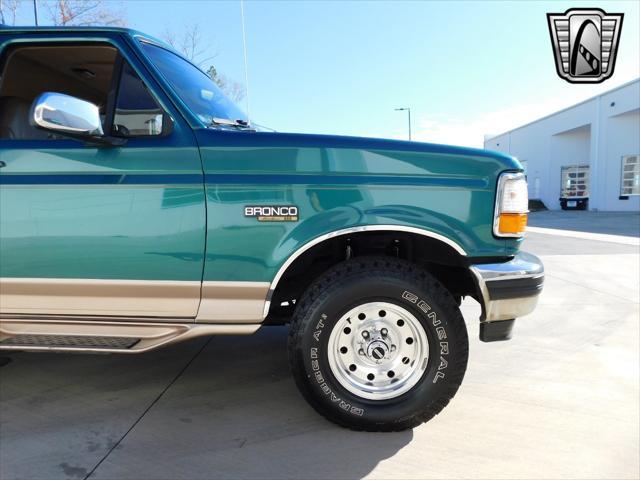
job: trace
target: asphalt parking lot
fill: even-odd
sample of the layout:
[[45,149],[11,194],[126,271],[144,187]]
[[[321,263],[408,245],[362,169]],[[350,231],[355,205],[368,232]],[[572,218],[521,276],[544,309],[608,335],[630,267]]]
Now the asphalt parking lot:
[[518,321],[513,341],[483,345],[477,338],[479,306],[470,299],[462,305],[471,338],[469,365],[465,381],[452,403],[434,420],[412,431],[389,434],[357,433],[342,429],[320,418],[299,395],[288,371],[286,355],[286,328],[267,328],[252,336],[202,339],[139,356],[92,356],[18,353],[9,355],[10,362],[0,368],[0,479],[94,479],[315,478],[635,478],[640,478],[639,322],[640,316],[640,214],[605,214],[586,212],[545,212],[531,215],[532,228],[523,248],[543,257],[548,277],[537,312]]

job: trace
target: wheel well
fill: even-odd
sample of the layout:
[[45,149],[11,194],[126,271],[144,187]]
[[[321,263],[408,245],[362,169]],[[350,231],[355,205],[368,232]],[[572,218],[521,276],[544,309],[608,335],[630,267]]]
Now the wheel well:
[[411,232],[383,231],[365,231],[336,236],[328,239],[306,250],[290,264],[279,280],[271,297],[269,313],[265,320],[265,324],[279,324],[286,323],[293,312],[296,302],[313,281],[333,266],[354,257],[381,255],[401,258],[421,266],[429,271],[458,299],[464,296],[476,294],[474,282],[468,269],[467,259],[452,247],[440,240]]

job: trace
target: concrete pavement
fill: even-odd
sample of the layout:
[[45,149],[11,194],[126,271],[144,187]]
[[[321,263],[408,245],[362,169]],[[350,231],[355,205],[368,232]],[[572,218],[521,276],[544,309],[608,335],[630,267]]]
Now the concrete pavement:
[[529,216],[529,226],[560,229],[562,230],[594,233],[601,234],[608,234],[631,237],[640,237],[640,215],[636,212],[604,212],[582,211],[544,211],[542,212],[532,212]]
[[[251,337],[213,337],[138,356],[86,356],[59,354],[11,354],[11,362],[0,369],[0,479],[95,479],[316,478],[640,478],[639,358],[640,258],[637,246],[533,233],[525,240],[524,249],[543,255],[547,273],[546,287],[536,313],[518,320],[513,341],[485,345],[477,340],[479,306],[470,299],[462,305],[471,340],[469,366],[465,380],[455,399],[437,418],[413,431],[389,434],[354,433],[334,426],[317,415],[298,394],[286,364],[286,327],[266,328]],[[632,232],[625,225],[640,218],[631,216],[620,230],[626,235]],[[575,226],[599,223],[582,216]],[[608,227],[595,233],[617,234]]]

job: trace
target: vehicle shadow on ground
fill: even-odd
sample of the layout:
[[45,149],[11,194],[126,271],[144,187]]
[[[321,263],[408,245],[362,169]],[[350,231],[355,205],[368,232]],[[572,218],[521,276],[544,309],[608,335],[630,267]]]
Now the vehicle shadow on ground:
[[[286,356],[286,327],[268,327],[249,337],[212,337],[144,355],[122,356],[31,355],[23,353],[11,356],[14,360],[0,370],[0,383],[9,387],[0,397],[2,412],[0,419],[2,478],[84,478],[102,461],[90,478],[134,478],[139,479],[190,478],[362,478],[371,472],[380,461],[391,457],[413,440],[413,432],[382,434],[354,432],[332,425],[310,408],[298,392],[289,371]],[[177,380],[157,399],[177,375]],[[122,441],[118,443],[127,430],[135,425]]]

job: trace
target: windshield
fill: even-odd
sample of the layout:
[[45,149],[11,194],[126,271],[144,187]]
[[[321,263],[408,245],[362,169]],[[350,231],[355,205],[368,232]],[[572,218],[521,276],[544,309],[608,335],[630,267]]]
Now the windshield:
[[230,100],[224,95],[220,89],[210,77],[193,65],[170,51],[143,41],[142,48],[154,64],[191,111],[206,125],[212,125],[215,118],[234,120],[247,120],[246,115]]

